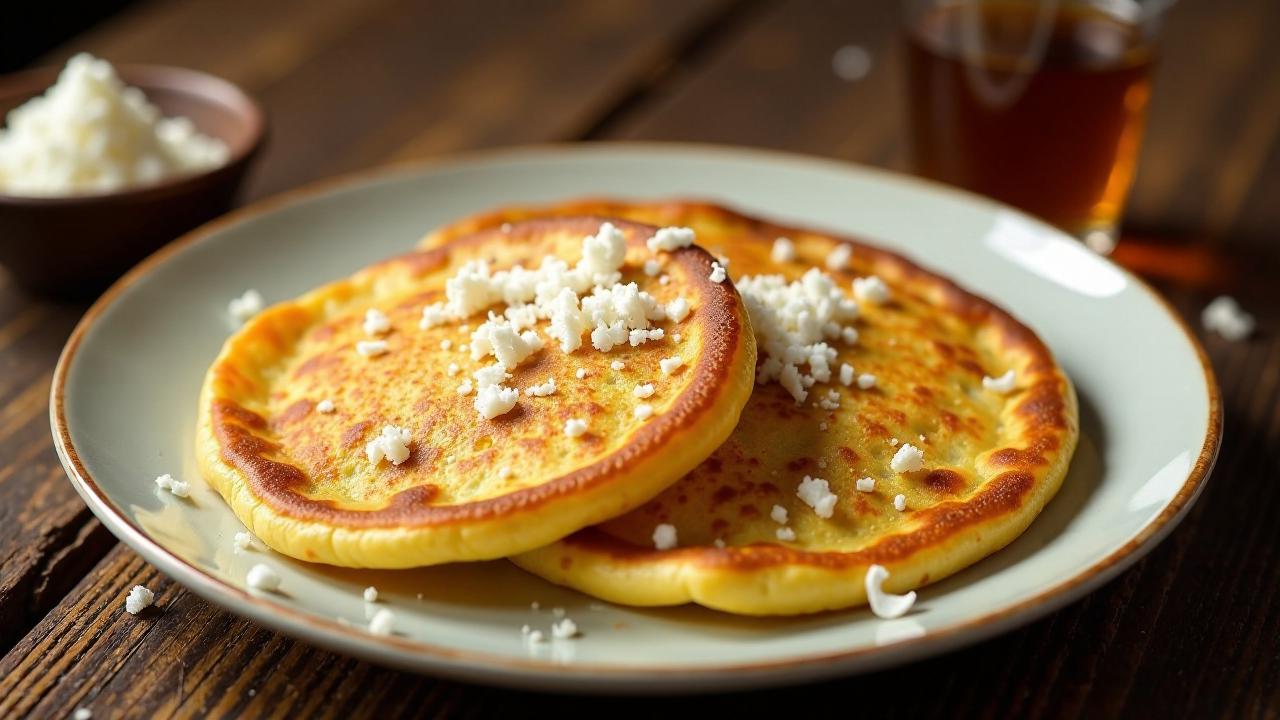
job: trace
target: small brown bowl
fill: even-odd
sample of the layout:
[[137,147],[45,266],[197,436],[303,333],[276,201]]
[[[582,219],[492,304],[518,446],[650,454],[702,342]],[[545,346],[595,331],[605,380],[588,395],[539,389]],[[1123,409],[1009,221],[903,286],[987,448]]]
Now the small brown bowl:
[[[117,70],[126,84],[140,88],[165,116],[186,116],[201,133],[221,139],[230,149],[228,162],[214,169],[114,192],[56,197],[28,197],[0,193],[0,261],[18,285],[35,294],[69,297],[93,296],[145,256],[189,230],[229,210],[234,201],[250,165],[265,141],[266,123],[263,111],[246,93],[227,81],[197,71],[165,66],[123,65]],[[0,116],[44,91],[57,80],[58,68],[45,68],[0,77]]]

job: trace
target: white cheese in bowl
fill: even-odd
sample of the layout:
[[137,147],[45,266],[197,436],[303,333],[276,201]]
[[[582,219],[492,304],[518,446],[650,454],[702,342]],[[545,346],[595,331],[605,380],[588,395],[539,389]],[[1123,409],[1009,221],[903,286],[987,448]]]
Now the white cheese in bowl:
[[0,130],[0,192],[28,196],[61,196],[115,191],[214,168],[226,163],[230,154],[223,141],[200,134],[187,117],[164,118],[139,89],[125,85],[111,64],[84,53],[71,58],[52,87],[9,113],[5,127]]

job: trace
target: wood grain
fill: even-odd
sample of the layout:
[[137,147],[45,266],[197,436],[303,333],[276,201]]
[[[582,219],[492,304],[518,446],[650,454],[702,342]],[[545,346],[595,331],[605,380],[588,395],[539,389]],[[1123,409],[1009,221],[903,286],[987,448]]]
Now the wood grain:
[[[1222,384],[1227,431],[1215,476],[1182,525],[1145,560],[1087,598],[1030,625],[987,642],[907,667],[808,687],[698,698],[572,698],[476,687],[391,671],[310,647],[218,610],[169,581],[103,532],[61,477],[47,441],[43,402],[53,357],[80,308],[31,303],[0,284],[0,630],[0,706],[0,716],[61,717],[84,705],[98,716],[222,716],[323,717],[573,715],[648,717],[690,714],[760,716],[820,707],[887,717],[1275,717],[1280,714],[1280,556],[1274,521],[1280,508],[1280,298],[1274,281],[1280,169],[1280,50],[1264,31],[1280,18],[1280,5],[1262,0],[1183,0],[1170,15],[1151,126],[1131,214],[1131,227],[1222,247],[1221,253],[1159,254],[1168,299],[1193,323],[1211,291],[1239,292],[1259,317],[1260,331],[1246,343],[1203,337]],[[262,194],[335,171],[466,147],[569,137],[673,139],[750,144],[894,166],[904,162],[895,4],[772,0],[689,3],[502,3],[489,7],[376,0],[326,3],[180,0],[141,6],[74,44],[128,59],[166,61],[209,69],[251,86],[272,111],[278,137],[252,193]],[[831,70],[831,54],[843,44],[860,44],[873,54],[872,72],[857,83],[840,80]],[[123,596],[134,582],[156,589],[159,607],[136,618],[122,612]],[[334,107],[334,86],[361,100]]]

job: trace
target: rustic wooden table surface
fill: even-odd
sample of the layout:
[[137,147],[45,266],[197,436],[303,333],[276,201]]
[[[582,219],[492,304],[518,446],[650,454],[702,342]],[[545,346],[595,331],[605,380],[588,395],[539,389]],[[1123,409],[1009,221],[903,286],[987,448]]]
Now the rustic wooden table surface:
[[[1104,588],[1041,621],[979,645],[898,669],[801,688],[686,699],[573,698],[471,686],[395,672],[310,647],[214,608],[170,581],[104,530],[72,490],[51,448],[46,403],[53,364],[83,305],[31,300],[0,278],[0,717],[65,717],[78,707],[92,707],[95,717],[260,714],[287,717],[575,713],[756,715],[811,707],[878,716],[1277,716],[1280,712],[1280,338],[1280,81],[1280,49],[1268,29],[1280,28],[1280,2],[1183,0],[1168,18],[1151,124],[1120,258],[1153,279],[1194,326],[1203,303],[1220,291],[1235,293],[1259,317],[1260,331],[1246,343],[1202,336],[1222,384],[1227,434],[1212,482],[1184,522],[1157,550]],[[246,193],[251,201],[309,181],[386,162],[509,144],[582,139],[669,139],[765,146],[899,168],[904,158],[896,3],[757,0],[422,2],[411,0],[173,0],[139,4],[50,55],[49,63],[86,49],[116,61],[164,62],[212,71],[246,87],[264,102],[273,123],[272,143]],[[869,75],[853,83],[832,73],[832,53],[845,43],[865,46],[875,59]],[[162,613],[139,619],[121,610],[126,590],[139,582],[155,590]]]

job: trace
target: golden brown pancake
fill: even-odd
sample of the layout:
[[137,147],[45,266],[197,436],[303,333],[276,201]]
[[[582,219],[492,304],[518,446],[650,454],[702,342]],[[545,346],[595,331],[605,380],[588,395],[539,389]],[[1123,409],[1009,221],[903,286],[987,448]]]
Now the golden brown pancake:
[[[206,377],[200,403],[197,454],[204,474],[248,528],[274,549],[297,558],[346,566],[393,568],[500,557],[543,546],[580,528],[617,516],[648,500],[699,463],[729,435],[751,390],[754,346],[744,308],[731,283],[708,280],[714,259],[696,245],[654,255],[644,243],[658,228],[618,220],[621,283],[633,282],[661,305],[684,297],[693,308],[685,318],[652,321],[663,336],[599,351],[584,331],[581,347],[568,352],[547,335],[548,320],[536,318],[530,331],[546,342],[510,369],[499,385],[520,392],[509,410],[488,418],[480,414],[478,369],[495,367],[496,357],[475,358],[471,350],[489,309],[502,314],[505,302],[495,302],[470,317],[423,322],[423,310],[447,299],[449,280],[474,261],[487,261],[493,274],[519,264],[531,269],[550,256],[574,265],[584,255],[582,238],[603,229],[599,218],[537,220],[478,233],[449,245],[389,260],[260,313],[229,339]],[[644,260],[659,258],[666,283],[642,270]],[[386,342],[382,354],[362,355],[356,347],[367,342]],[[660,360],[680,356],[684,365],[664,375]],[[653,394],[642,400],[634,393],[638,384],[653,384]],[[570,421],[583,421],[582,433],[566,432]],[[636,416],[639,404],[651,406],[651,417]]]
[[[707,204],[676,202],[646,204],[586,200],[552,207],[510,209],[465,220],[429,235],[423,245],[438,245],[475,230],[527,218],[590,213],[694,228],[701,244],[731,261],[728,269],[741,288],[743,276],[779,274],[792,281],[816,265],[848,293],[855,278],[877,276],[887,284],[892,298],[883,305],[861,302],[856,344],[833,341],[841,364],[876,377],[872,388],[834,381],[814,384],[802,405],[776,381],[757,386],[731,438],[681,480],[636,510],[512,559],[517,565],[550,580],[617,603],[650,606],[696,603],[730,612],[755,615],[804,613],[859,605],[867,601],[863,580],[873,563],[890,571],[885,591],[901,592],[935,582],[1000,549],[1022,532],[1059,489],[1078,437],[1076,400],[1069,380],[1034,333],[998,307],[893,253],[824,233],[776,225]],[[835,502],[827,518],[797,493],[806,477],[825,480]],[[895,471],[892,458],[908,443],[923,451],[919,470]],[[795,260],[777,262],[770,254],[779,236],[794,241]],[[853,249],[846,268],[829,271],[824,262],[843,243]],[[665,524],[675,529],[676,548],[657,549],[655,531]],[[1012,369],[1015,387],[1005,395],[983,386]],[[833,389],[839,402],[833,409],[814,405]],[[858,479],[874,479],[873,491],[858,491]],[[903,496],[904,510],[895,508],[896,496]],[[759,362],[767,362],[763,338]]]

